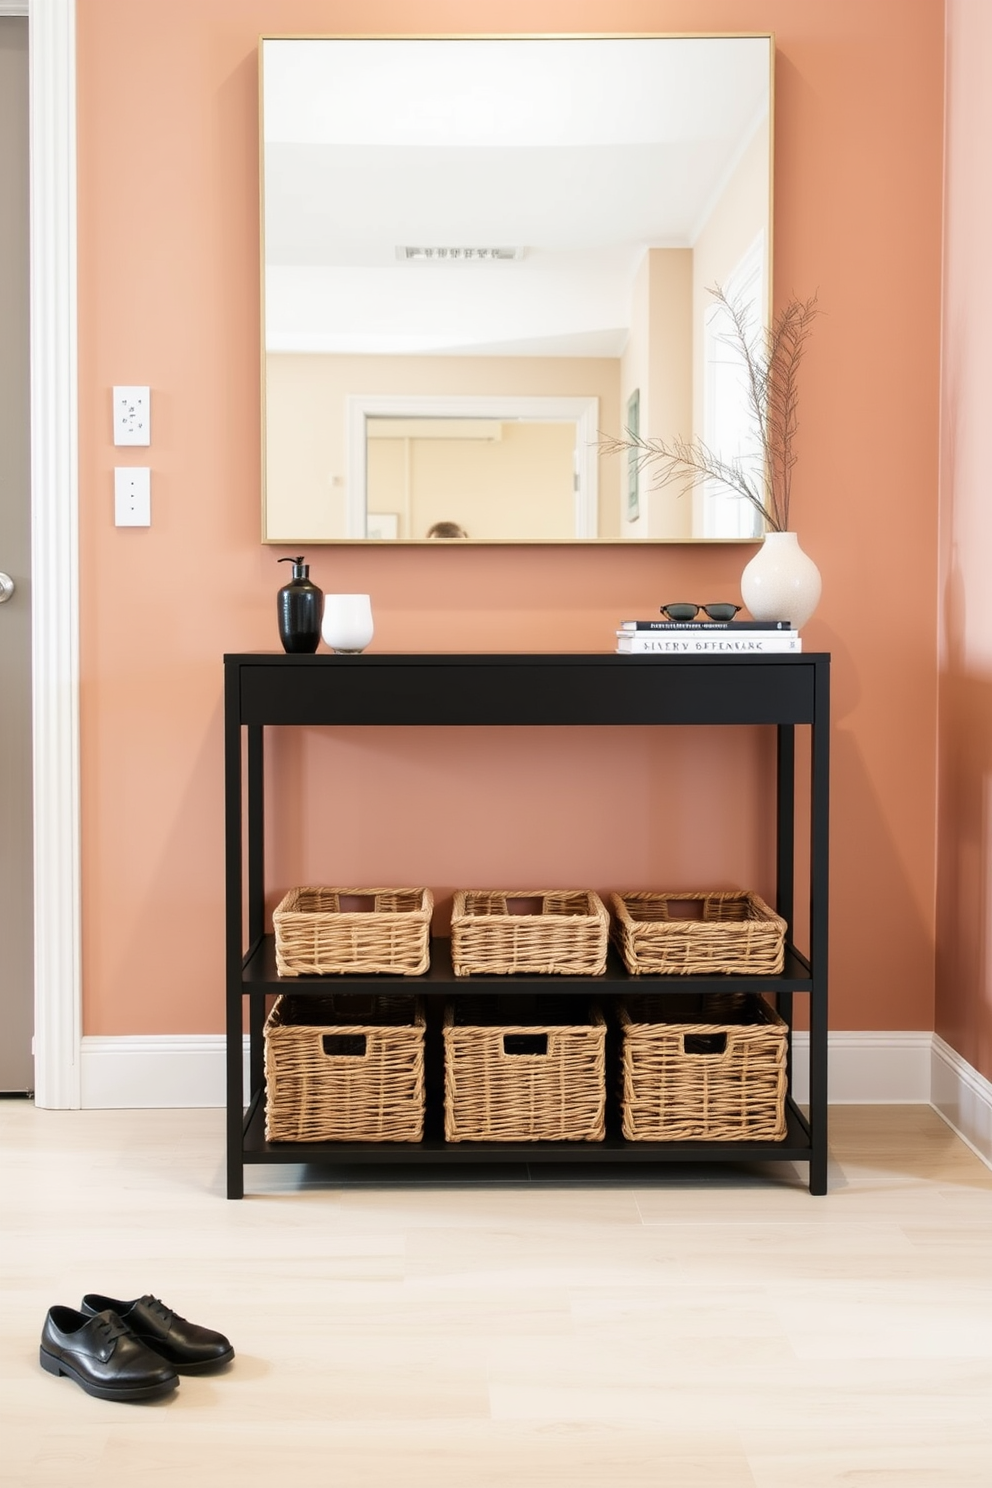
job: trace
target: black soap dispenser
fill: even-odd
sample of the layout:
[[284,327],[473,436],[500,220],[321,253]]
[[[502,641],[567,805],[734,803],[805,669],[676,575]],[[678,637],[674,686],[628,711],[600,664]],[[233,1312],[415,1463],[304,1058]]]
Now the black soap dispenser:
[[316,651],[320,639],[323,601],[323,592],[309,580],[309,566],[302,556],[278,559],[279,562],[291,562],[293,566],[291,581],[278,591],[277,606],[279,633],[284,650],[288,653],[311,653]]

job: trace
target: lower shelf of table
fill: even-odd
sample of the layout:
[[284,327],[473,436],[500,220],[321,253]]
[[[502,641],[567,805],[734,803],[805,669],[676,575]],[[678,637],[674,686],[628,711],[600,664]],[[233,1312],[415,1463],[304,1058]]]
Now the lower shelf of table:
[[804,1115],[790,1099],[787,1103],[787,1134],[782,1141],[713,1142],[709,1141],[660,1142],[631,1142],[611,1136],[600,1142],[474,1142],[452,1143],[429,1138],[417,1143],[349,1143],[345,1142],[269,1143],[264,1138],[264,1103],[257,1097],[246,1115],[243,1143],[244,1163],[407,1166],[493,1164],[563,1164],[701,1162],[809,1161],[811,1157],[810,1127]]

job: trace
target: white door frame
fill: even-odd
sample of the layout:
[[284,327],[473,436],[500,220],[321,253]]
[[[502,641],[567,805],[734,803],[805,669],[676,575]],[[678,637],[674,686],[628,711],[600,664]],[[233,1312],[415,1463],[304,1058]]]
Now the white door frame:
[[575,538],[595,538],[598,534],[598,397],[409,395],[404,394],[359,394],[346,397],[346,534],[349,539],[366,537],[367,460],[366,421],[369,416],[493,419],[569,423],[575,426]]
[[29,16],[30,210],[32,634],[34,861],[35,1094],[37,1105],[53,1108],[79,1107],[81,1030],[79,764],[78,517],[76,213],[75,0],[0,0],[0,15]]

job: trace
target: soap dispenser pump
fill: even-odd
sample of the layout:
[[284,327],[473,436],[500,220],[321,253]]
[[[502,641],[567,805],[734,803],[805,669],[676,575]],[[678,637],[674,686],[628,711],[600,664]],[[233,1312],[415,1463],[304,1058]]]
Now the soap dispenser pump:
[[309,565],[305,563],[303,555],[282,559],[278,562],[292,562],[292,580],[278,591],[277,606],[279,633],[284,650],[288,653],[311,653],[316,651],[321,631],[323,592],[309,580]]

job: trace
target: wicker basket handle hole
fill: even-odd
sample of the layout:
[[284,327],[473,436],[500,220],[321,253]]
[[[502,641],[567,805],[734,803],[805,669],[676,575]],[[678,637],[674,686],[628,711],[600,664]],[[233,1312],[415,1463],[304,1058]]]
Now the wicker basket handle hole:
[[513,1056],[517,1055],[546,1056],[548,1052],[548,1035],[539,1033],[533,1034],[508,1034],[503,1037],[503,1051],[505,1055]]
[[683,1036],[683,1051],[686,1055],[709,1056],[717,1056],[722,1055],[726,1052],[727,1042],[727,1033],[712,1033],[710,1034],[687,1034]]
[[344,1057],[365,1058],[367,1051],[367,1036],[363,1034],[324,1034],[322,1038],[322,1045],[324,1054],[330,1057]]
[[544,905],[543,899],[538,897],[516,897],[505,900],[506,913],[510,916],[520,916],[531,915],[538,916],[543,913]]
[[338,898],[339,913],[374,913],[376,908],[376,895],[340,894]]
[[667,916],[670,920],[703,922],[705,916],[705,901],[701,899],[678,900],[672,899],[667,901]]

